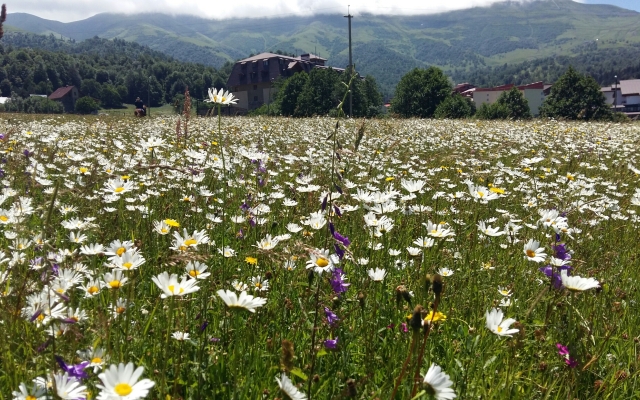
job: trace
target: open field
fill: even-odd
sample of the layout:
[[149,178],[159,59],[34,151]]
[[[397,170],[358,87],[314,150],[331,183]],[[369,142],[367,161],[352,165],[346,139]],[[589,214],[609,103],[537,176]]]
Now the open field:
[[[638,303],[640,200],[640,126],[636,124],[399,120],[357,121],[333,119],[231,118],[190,120],[186,130],[175,115],[140,119],[117,116],[14,116],[0,121],[2,193],[0,199],[0,399],[38,399],[57,395],[97,398],[201,399],[345,399],[479,398],[488,399],[631,399],[640,396],[638,376]],[[144,368],[142,375],[129,380],[132,370],[109,370],[120,362]],[[450,378],[435,382],[433,364],[439,365]]]

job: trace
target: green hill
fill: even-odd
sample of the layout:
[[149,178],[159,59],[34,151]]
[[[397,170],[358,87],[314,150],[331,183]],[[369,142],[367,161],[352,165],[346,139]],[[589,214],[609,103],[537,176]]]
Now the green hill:
[[[598,49],[626,47],[640,42],[640,13],[609,5],[584,4],[566,0],[541,0],[530,2],[501,2],[489,7],[480,7],[434,15],[406,16],[357,15],[353,20],[354,62],[361,73],[374,75],[386,94],[390,95],[401,76],[412,68],[418,66],[437,65],[448,73],[462,76],[464,72],[549,57],[576,54],[587,45],[596,44]],[[323,15],[266,19],[237,19],[217,21],[188,16],[172,16],[160,14],[140,14],[134,15],[100,14],[85,20],[68,23],[46,20],[27,14],[9,14],[6,24],[27,31],[81,40],[96,36],[134,41],[182,60],[220,67],[226,62],[246,57],[252,53],[280,50],[293,53],[314,52],[328,59],[329,65],[345,67],[348,57],[347,24],[342,15]]]

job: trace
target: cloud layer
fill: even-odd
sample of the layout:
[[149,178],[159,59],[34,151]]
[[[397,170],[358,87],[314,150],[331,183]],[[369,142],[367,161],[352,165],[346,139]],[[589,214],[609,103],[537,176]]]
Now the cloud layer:
[[[106,12],[126,13],[159,12],[169,14],[189,14],[214,19],[222,19],[242,17],[280,17],[296,15],[308,15],[326,13],[346,13],[348,3],[353,16],[361,13],[406,15],[427,14],[479,6],[486,6],[505,0],[406,0],[402,2],[390,0],[347,0],[347,2],[335,0],[271,0],[260,2],[252,0],[221,1],[185,0],[118,0],[114,1],[102,0],[22,0],[7,4],[8,12],[25,12],[47,19],[69,22],[84,19],[96,14]],[[544,0],[511,0],[520,2],[531,1],[546,1]]]

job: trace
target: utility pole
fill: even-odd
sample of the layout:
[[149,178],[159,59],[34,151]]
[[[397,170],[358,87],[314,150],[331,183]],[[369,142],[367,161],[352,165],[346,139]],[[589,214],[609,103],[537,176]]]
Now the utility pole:
[[149,76],[148,79],[148,99],[147,114],[150,118],[151,111],[150,96],[150,84],[151,76]]
[[618,82],[618,78],[616,74],[614,78],[615,79],[615,83],[614,100],[614,112],[617,112],[617,94]]
[[354,17],[350,13],[350,4],[348,7],[348,15],[343,17],[348,18],[348,24],[349,46],[349,59],[348,74],[347,79],[349,79],[349,89],[348,87],[349,93],[349,117],[352,117],[352,101],[351,78],[351,74],[353,73],[352,50],[352,46],[351,23],[351,19]]

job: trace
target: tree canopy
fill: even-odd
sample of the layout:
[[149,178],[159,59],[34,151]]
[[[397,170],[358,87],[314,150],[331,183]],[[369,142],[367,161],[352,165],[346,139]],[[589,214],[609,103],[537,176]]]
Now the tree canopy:
[[435,67],[431,67],[427,69],[422,69],[416,68],[411,71],[402,77],[396,88],[395,95],[391,104],[393,112],[403,117],[411,117],[428,118],[433,117],[437,107],[443,101],[451,94],[452,87],[448,79],[440,69]]
[[[314,68],[309,73],[299,72],[288,78],[276,82],[276,93],[274,103],[262,106],[256,113],[268,113],[274,115],[305,117],[316,115],[325,115],[337,112],[337,107],[345,95],[350,75],[330,68]],[[383,100],[374,77],[368,76],[363,79],[356,75],[352,83],[352,104],[354,117],[372,117],[378,113]],[[347,115],[349,107],[347,102],[343,106],[343,110]]]
[[149,96],[152,107],[173,101],[174,96],[183,92],[188,86],[193,97],[203,99],[208,97],[207,90],[211,87],[225,87],[227,75],[210,67],[198,64],[181,62],[147,47],[117,39],[109,40],[98,38],[89,39],[79,43],[65,41],[49,36],[11,33],[3,38],[4,45],[0,45],[0,93],[7,97],[14,93],[25,99],[31,94],[50,94],[58,88],[68,85],[75,85],[84,96],[89,96],[99,101],[103,107],[116,107],[123,103],[132,103],[138,95],[146,101]]
[[540,109],[540,116],[545,117],[560,118],[574,120],[607,120],[612,118],[612,113],[598,84],[591,76],[579,74],[573,67],[569,67],[565,74],[552,86],[550,94],[545,100]]
[[508,91],[504,91],[499,97],[496,102],[490,105],[483,103],[476,115],[481,119],[530,119],[531,115],[529,105],[527,100],[519,89],[514,86]]

